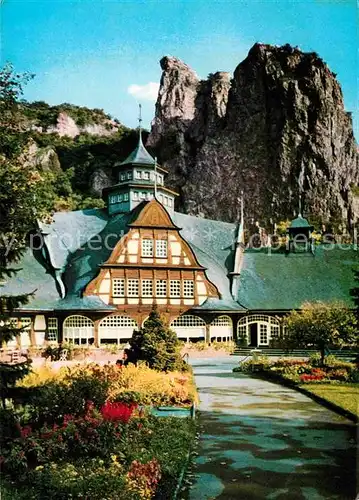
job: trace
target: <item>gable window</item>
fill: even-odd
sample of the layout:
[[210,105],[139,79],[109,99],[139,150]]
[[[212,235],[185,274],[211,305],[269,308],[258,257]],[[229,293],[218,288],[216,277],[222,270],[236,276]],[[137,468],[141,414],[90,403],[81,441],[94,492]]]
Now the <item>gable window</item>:
[[184,280],[183,285],[183,293],[184,297],[188,298],[192,298],[194,295],[194,281],[192,280]]
[[165,258],[167,257],[167,240],[156,240],[156,257]]
[[170,296],[173,297],[180,297],[181,295],[181,281],[179,280],[170,280]]
[[139,280],[137,279],[128,279],[127,286],[127,293],[129,297],[137,297],[139,294]]
[[153,281],[150,279],[146,279],[142,280],[142,296],[145,297],[152,297],[153,295]]
[[113,297],[124,297],[125,293],[125,281],[124,279],[114,278],[112,282],[112,293]]
[[157,280],[156,283],[156,296],[159,297],[166,297],[167,295],[167,281],[165,280]]
[[151,239],[143,239],[142,242],[142,257],[153,257],[153,240]]
[[47,333],[48,341],[57,341],[58,335],[58,319],[53,317],[51,318],[50,316],[47,321]]

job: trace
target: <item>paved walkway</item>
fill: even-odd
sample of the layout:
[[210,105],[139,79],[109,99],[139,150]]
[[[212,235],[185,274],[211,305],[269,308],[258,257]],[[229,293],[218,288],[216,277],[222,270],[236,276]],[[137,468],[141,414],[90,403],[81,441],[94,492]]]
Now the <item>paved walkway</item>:
[[190,500],[207,500],[211,499],[226,500],[267,499],[272,500],[327,500],[342,499],[355,500],[355,425],[314,402],[300,393],[273,383],[259,380],[242,374],[234,374],[231,370],[238,362],[232,358],[213,359],[192,361],[201,402],[200,411],[201,437],[195,472],[197,479],[190,493]]

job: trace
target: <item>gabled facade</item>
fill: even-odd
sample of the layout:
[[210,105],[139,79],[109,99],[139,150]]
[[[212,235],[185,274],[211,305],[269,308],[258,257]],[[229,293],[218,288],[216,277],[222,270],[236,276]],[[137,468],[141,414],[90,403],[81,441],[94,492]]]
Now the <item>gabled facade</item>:
[[100,271],[97,277],[90,282],[85,289],[84,296],[96,296],[105,303],[115,307],[117,311],[128,313],[140,326],[148,316],[153,306],[157,306],[159,310],[170,322],[178,316],[191,308],[202,305],[208,298],[219,298],[219,293],[215,285],[207,278],[204,267],[200,265],[192,249],[180,234],[180,230],[173,222],[164,208],[157,200],[153,200],[138,207],[136,219],[128,224],[129,232],[119,240],[108,259],[100,265]]

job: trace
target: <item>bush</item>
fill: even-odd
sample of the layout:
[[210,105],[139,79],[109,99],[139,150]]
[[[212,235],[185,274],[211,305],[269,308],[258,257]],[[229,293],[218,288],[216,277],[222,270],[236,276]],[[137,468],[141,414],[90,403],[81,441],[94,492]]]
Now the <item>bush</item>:
[[141,360],[145,361],[150,368],[161,371],[165,371],[186,370],[186,364],[183,360],[180,353],[181,345],[177,337],[176,333],[167,327],[155,308],[151,313],[144,326],[139,331],[135,331],[130,342],[131,348],[128,353],[128,360],[135,363]]

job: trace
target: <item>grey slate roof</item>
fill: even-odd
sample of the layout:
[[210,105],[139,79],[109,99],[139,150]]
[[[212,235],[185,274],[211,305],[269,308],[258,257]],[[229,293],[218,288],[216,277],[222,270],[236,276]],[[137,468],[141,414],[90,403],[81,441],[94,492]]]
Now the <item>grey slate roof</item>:
[[243,265],[240,276],[240,283],[237,299],[242,305],[251,310],[288,310],[300,308],[304,302],[313,301],[342,301],[349,307],[353,307],[349,291],[354,285],[354,276],[353,269],[359,265],[359,251],[349,247],[341,250],[338,246],[327,246],[321,245],[316,247],[314,255],[310,253],[288,254],[276,252],[269,253],[262,251],[245,251]]
[[[117,242],[129,229],[127,224],[132,222],[141,207],[137,207],[132,213],[120,214],[109,218],[105,210],[98,209],[55,213],[51,224],[41,224],[51,267],[47,265],[44,256],[38,256],[38,262],[29,249],[19,266],[24,269],[9,281],[5,288],[0,288],[0,293],[15,294],[21,292],[28,292],[38,289],[35,297],[26,308],[30,310],[110,310],[114,308],[105,304],[98,297],[82,297],[82,292],[86,286],[98,273],[100,264],[107,260]],[[207,276],[219,289],[222,299],[217,301],[219,308],[236,307],[236,303],[231,299],[227,274],[231,269],[233,258],[232,238],[235,233],[235,225],[221,222],[202,219],[182,214],[174,213],[173,223],[181,228],[181,234],[188,242],[194,251],[200,264],[208,269]],[[66,291],[66,297],[61,300],[60,289],[55,280],[55,268],[62,278]],[[211,299],[212,308],[216,306],[216,301]],[[208,308],[208,304],[204,304],[200,307]]]
[[151,156],[143,145],[141,133],[140,132],[138,144],[134,151],[123,161],[119,164],[122,165],[134,164],[141,165],[154,165],[156,160]]

